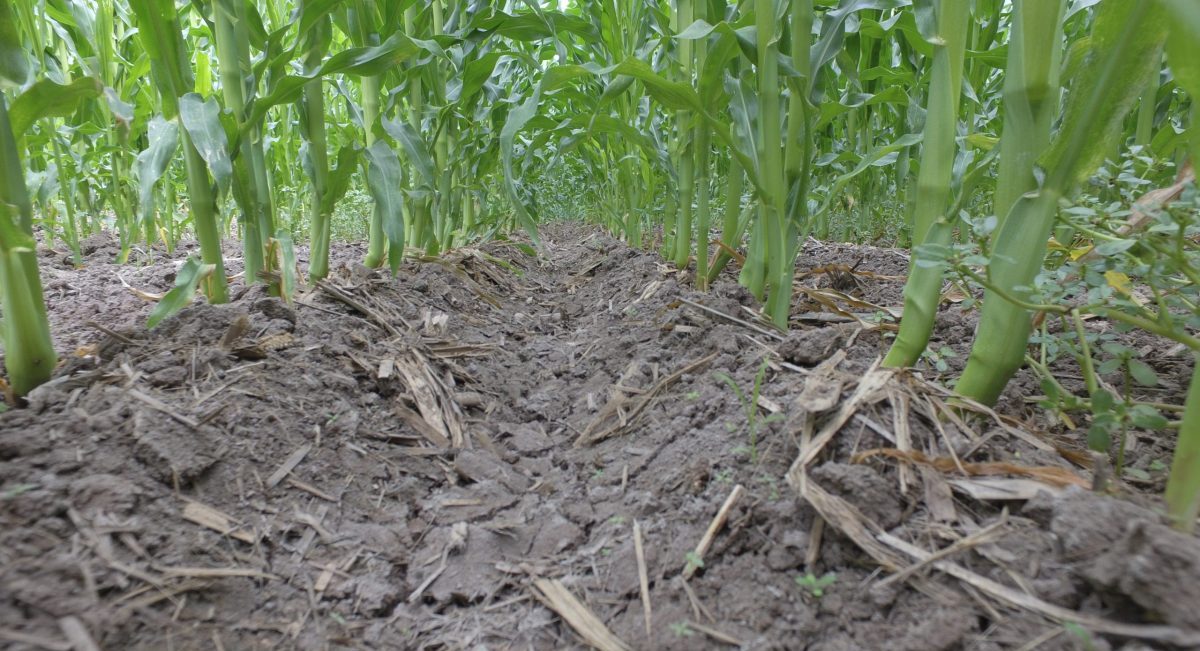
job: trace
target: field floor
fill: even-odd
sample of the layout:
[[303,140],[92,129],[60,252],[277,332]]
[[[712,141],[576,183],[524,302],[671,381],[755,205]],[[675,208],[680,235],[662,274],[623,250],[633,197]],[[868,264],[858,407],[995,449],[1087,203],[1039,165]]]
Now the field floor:
[[[88,242],[87,265],[76,271],[62,252],[42,251],[43,275],[63,365],[53,382],[32,394],[29,407],[0,413],[0,649],[798,649],[835,650],[1200,649],[1200,540],[1165,528],[1156,512],[1170,435],[1132,436],[1128,453],[1138,478],[1116,498],[1094,496],[1082,430],[1070,431],[1025,400],[1041,391],[1027,374],[1013,383],[996,413],[949,408],[936,370],[902,374],[875,367],[889,340],[872,315],[898,305],[908,258],[894,250],[811,244],[801,258],[795,325],[787,338],[753,321],[754,299],[727,277],[706,294],[692,290],[688,277],[588,226],[548,226],[539,258],[523,244],[498,242],[403,266],[397,278],[360,267],[361,248],[335,244],[333,274],[288,305],[238,281],[229,306],[194,305],[148,333],[143,324],[152,304],[134,292],[166,292],[183,254],[134,254],[143,265],[112,265],[116,244],[100,236]],[[971,337],[974,317],[948,302],[935,337],[951,378]],[[1156,342],[1143,342],[1163,380],[1162,400],[1176,400],[1191,373],[1188,360]],[[1063,365],[1063,382],[1075,387],[1077,371]]]

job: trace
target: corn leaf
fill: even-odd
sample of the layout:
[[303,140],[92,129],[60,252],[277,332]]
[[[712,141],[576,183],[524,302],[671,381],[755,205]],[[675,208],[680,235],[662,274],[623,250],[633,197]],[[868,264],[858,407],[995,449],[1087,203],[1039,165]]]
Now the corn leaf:
[[23,86],[29,75],[29,70],[26,52],[21,45],[20,34],[10,2],[2,2],[0,6],[0,81],[7,85],[18,87]]
[[[403,250],[405,242],[404,214],[403,210],[404,198],[402,190],[403,180],[403,169],[399,156],[382,140],[378,140],[365,150],[368,163],[368,186],[377,208],[382,214],[383,227],[391,248]],[[399,259],[391,260],[391,269],[394,274],[399,267]]]
[[168,121],[156,115],[151,121],[148,127],[149,146],[138,155],[133,167],[134,172],[138,181],[140,214],[146,219],[152,219],[155,210],[153,193],[154,187],[166,170],[178,147],[179,137],[178,124],[174,121]]
[[147,323],[147,328],[154,328],[165,319],[173,315],[191,303],[195,296],[199,284],[214,271],[215,265],[204,264],[199,258],[191,256],[179,270],[176,275],[174,286],[159,302],[152,311]]
[[82,77],[68,84],[59,84],[47,79],[39,80],[14,99],[10,108],[11,129],[19,136],[27,131],[37,119],[48,117],[65,117],[74,113],[84,101],[98,98],[104,90],[102,82],[90,77]]
[[233,172],[227,135],[220,119],[220,108],[215,99],[204,100],[198,93],[188,93],[179,99],[179,116],[183,126],[187,131],[193,144],[207,165],[217,184],[220,194],[224,195],[229,189]]

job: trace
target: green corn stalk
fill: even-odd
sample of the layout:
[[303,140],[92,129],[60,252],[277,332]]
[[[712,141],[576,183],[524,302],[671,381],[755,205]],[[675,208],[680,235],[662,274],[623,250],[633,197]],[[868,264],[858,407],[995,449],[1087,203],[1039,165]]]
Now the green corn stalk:
[[[709,252],[709,243],[711,222],[710,163],[712,129],[706,120],[697,120],[693,137],[694,146],[695,186],[696,260],[696,286],[703,291],[708,287],[710,261]],[[693,55],[695,70],[704,71],[707,55],[707,42],[705,38],[695,42]],[[695,8],[693,18],[697,20],[708,20],[707,0],[701,0]]]
[[[915,246],[944,247],[949,243],[953,230],[950,216],[946,214],[950,201],[961,83],[970,10],[969,4],[960,0],[939,0],[937,20],[939,43],[933,60],[920,172],[918,176],[912,240]],[[912,263],[904,291],[904,311],[897,337],[884,361],[884,366],[895,367],[913,366],[924,351],[932,332],[942,287],[944,263],[922,259],[918,250],[912,257]]]
[[[139,22],[138,34],[143,47],[153,62],[153,70],[165,118],[172,119],[178,115],[179,99],[195,87],[184,42],[178,14],[172,0],[146,0],[132,3]],[[194,226],[200,246],[202,262],[213,266],[213,271],[203,282],[203,289],[210,303],[224,303],[228,301],[228,291],[222,255],[216,192],[210,180],[207,166],[186,129],[180,129],[180,138],[183,146],[189,198]]]
[[[1194,531],[1200,512],[1200,351],[1193,350],[1194,369],[1185,403],[1183,416],[1165,493],[1168,511],[1178,528],[1188,532]],[[1193,163],[1200,162],[1200,89],[1200,8],[1187,0],[1172,0],[1166,4],[1175,23],[1169,35],[1166,49],[1168,61],[1177,82],[1190,96],[1192,104],[1192,128],[1190,140]]]
[[71,251],[73,260],[76,265],[82,265],[82,257],[80,247],[79,232],[75,208],[75,191],[73,170],[67,170],[64,164],[66,159],[63,153],[63,145],[59,138],[52,138],[55,164],[60,173],[61,192],[66,220],[63,225],[66,242]]
[[759,217],[763,227],[759,246],[766,251],[767,282],[769,286],[769,294],[765,308],[768,316],[778,327],[787,329],[790,315],[792,278],[794,273],[795,245],[795,231],[786,212],[787,192],[784,162],[778,50],[777,45],[777,23],[772,0],[756,0],[754,5],[757,34],[756,70],[758,86],[759,120],[759,178],[762,186]]
[[[317,78],[304,84],[302,106],[303,131],[307,140],[312,190],[310,198],[310,255],[309,278],[314,282],[325,278],[329,271],[329,262],[331,225],[330,214],[326,211],[324,198],[330,179],[325,120],[325,106],[322,80]],[[306,44],[304,64],[310,74],[320,66],[331,39],[331,23],[328,16],[323,16],[306,36]]]
[[[10,387],[16,396],[21,397],[49,379],[57,363],[57,357],[53,347],[37,264],[32,227],[32,207],[26,189],[22,165],[10,123],[6,99],[0,94],[0,211],[0,302],[3,308],[2,332],[5,348],[5,369]],[[14,41],[0,44],[0,58],[9,59],[2,64],[5,68],[23,54]],[[10,11],[5,7],[0,9],[0,42],[13,37]],[[8,81],[23,81],[24,74],[16,75],[23,67],[23,58],[17,70],[0,70],[0,77]]]
[[[441,249],[450,247],[449,235],[453,225],[452,208],[453,171],[450,156],[452,149],[453,115],[448,111],[439,111],[442,123],[438,127],[434,146],[435,168],[438,172],[434,208],[434,229],[433,236],[426,248],[427,254],[437,254]],[[433,78],[430,88],[436,103],[445,104],[445,74],[440,61],[436,61],[430,66]],[[438,36],[444,31],[443,0],[431,0],[432,35]]]
[[[5,371],[14,396],[23,397],[50,378],[57,363],[48,321],[37,262],[32,226],[33,214],[15,134],[10,121],[7,99],[0,91],[0,310],[0,330],[5,350]],[[10,5],[4,2],[0,7],[0,88],[21,87],[30,77],[15,16]]]
[[[127,150],[129,132],[127,128],[110,128],[105,131],[104,137],[110,152],[109,173],[107,194],[114,213],[119,221],[126,225],[118,230],[122,249],[118,260],[124,262],[128,257],[132,243],[130,238],[138,233],[135,227],[136,214],[132,201],[126,190],[126,180],[129,176],[130,166]],[[101,37],[96,39],[96,68],[100,81],[107,87],[117,89],[117,62],[118,48],[113,39]],[[97,0],[94,29],[97,35],[114,34],[117,27],[115,6],[112,0]],[[148,243],[157,239],[154,220],[149,219],[142,224],[144,235]],[[112,112],[106,102],[99,102],[99,111],[105,124],[112,123]]]
[[1184,406],[1184,412],[1165,494],[1169,512],[1178,527],[1188,532],[1195,531],[1197,519],[1200,515],[1200,354],[1196,354],[1193,374]]
[[[430,245],[433,234],[431,203],[429,197],[417,195],[411,201],[409,213],[411,222],[406,225],[406,232],[412,233],[412,246],[425,248]],[[425,99],[422,80],[418,71],[410,71],[409,86],[408,120],[411,126],[417,133],[421,132],[425,108]],[[416,9],[411,6],[405,9],[403,18],[405,33],[411,36],[416,35]],[[418,162],[414,160],[414,166]]]
[[802,230],[808,227],[808,204],[807,199],[812,176],[812,156],[814,141],[812,130],[812,121],[813,108],[810,102],[813,72],[811,68],[810,55],[812,45],[813,11],[812,0],[792,0],[790,13],[792,42],[790,55],[795,69],[803,78],[789,78],[788,128],[785,149],[785,164],[787,172],[787,183],[794,198],[790,200],[789,216],[793,229]]
[[[995,235],[987,275],[992,286],[1023,301],[1031,302],[1028,289],[1043,266],[1050,234],[1061,199],[1101,164],[1105,156],[1124,135],[1124,121],[1136,102],[1149,77],[1157,73],[1167,34],[1166,13],[1152,0],[1121,1],[1107,0],[1098,7],[1085,70],[1077,77],[1063,115],[1063,126],[1039,162],[1046,168],[1046,179],[1041,188],[1018,198]],[[993,404],[1023,362],[1031,328],[1029,311],[987,291],[972,350],[956,390],[963,395],[986,404]]]
[[[377,131],[380,125],[382,86],[382,75],[363,76],[360,81],[360,91],[362,104],[366,146],[370,148],[378,138]],[[382,211],[377,201],[373,209],[369,228],[368,249],[364,264],[371,268],[377,268],[382,265],[388,254],[388,243],[384,227]],[[374,0],[356,0],[354,4],[354,21],[357,34],[358,46],[378,45],[379,37],[376,21],[376,9]]]
[[[695,175],[696,169],[694,132],[692,111],[680,110],[676,115],[678,169],[679,173],[678,210],[674,232],[675,236],[673,262],[679,268],[686,268],[691,257],[696,182]],[[677,40],[681,79],[688,84],[692,84],[693,68],[693,42],[685,39]],[[693,23],[696,0],[679,0],[676,17],[677,33]]]
[[249,35],[246,26],[246,4],[234,0],[217,0],[213,5],[218,68],[226,105],[232,112],[244,136],[239,144],[240,154],[234,161],[235,197],[243,213],[243,244],[246,283],[255,282],[263,272],[272,272],[273,258],[269,253],[271,236],[274,231],[273,207],[265,164],[261,125],[247,125],[247,80],[252,73],[251,68]]
[[729,252],[737,248],[745,231],[745,222],[742,218],[742,206],[745,187],[745,174],[736,158],[731,158],[726,176],[726,192],[722,220],[722,231],[721,242],[723,246],[717,255],[709,271],[708,281],[710,285],[728,264],[732,257]]
[[1044,151],[1050,140],[1053,120],[1059,115],[1060,75],[1063,35],[1063,19],[1066,7],[1065,0],[1014,0],[1003,101],[1005,121],[1000,140],[1001,151],[997,184],[994,201],[995,213],[1001,221],[1005,219],[1020,196],[1037,188],[1035,173],[1036,160]]

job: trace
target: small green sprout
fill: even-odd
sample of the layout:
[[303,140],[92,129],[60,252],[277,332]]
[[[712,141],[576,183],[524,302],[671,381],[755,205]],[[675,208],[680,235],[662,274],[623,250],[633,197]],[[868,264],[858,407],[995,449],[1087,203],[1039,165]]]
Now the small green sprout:
[[669,626],[676,637],[689,637],[695,634],[690,627],[688,622],[684,621],[676,622]]
[[810,572],[802,576],[797,576],[795,580],[798,586],[806,590],[813,597],[819,599],[824,595],[825,589],[832,585],[836,580],[836,574],[832,572],[827,573],[819,578]]
[[[749,438],[749,445],[747,449],[752,463],[758,463],[758,445],[759,431],[762,425],[784,419],[782,414],[771,414],[762,419],[759,415],[759,407],[758,403],[769,366],[769,360],[764,358],[755,376],[752,390],[748,393],[743,390],[732,377],[727,374],[719,372],[713,373],[714,377],[729,386],[734,392],[741,406],[746,418]],[[725,427],[731,432],[736,430],[728,421]]]

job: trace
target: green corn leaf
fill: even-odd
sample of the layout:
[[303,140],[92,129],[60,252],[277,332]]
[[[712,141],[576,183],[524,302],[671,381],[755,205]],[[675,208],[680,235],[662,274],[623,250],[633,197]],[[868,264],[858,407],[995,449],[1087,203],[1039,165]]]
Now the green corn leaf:
[[703,111],[703,107],[698,95],[689,84],[671,81],[654,71],[648,63],[637,59],[628,59],[607,71],[613,74],[626,75],[641,81],[650,95],[666,109],[675,110],[688,110]]
[[844,189],[849,182],[876,164],[887,156],[921,143],[923,139],[923,133],[912,133],[902,136],[893,142],[878,146],[864,156],[852,170],[836,178],[825,202],[817,214],[825,213],[834,201],[841,196]]
[[1179,38],[1171,37],[1175,40],[1187,40],[1194,46],[1200,42],[1200,5],[1193,0],[1158,0],[1161,4],[1165,6],[1172,18],[1172,34],[1178,34]]
[[325,187],[321,203],[322,214],[332,214],[335,206],[346,194],[349,190],[352,178],[358,166],[359,149],[352,145],[345,145],[339,149],[335,168],[328,171],[328,181]]
[[935,0],[914,0],[914,9],[913,13],[917,29],[922,38],[932,45],[939,45],[945,42],[938,34],[938,24],[935,4]]
[[21,44],[20,33],[10,2],[2,2],[0,6],[0,85],[7,86],[19,87],[24,85],[29,76],[29,68],[27,60],[27,55]]
[[14,134],[19,136],[27,132],[36,120],[46,117],[63,117],[72,115],[84,101],[97,98],[103,93],[104,87],[100,81],[90,77],[82,77],[66,85],[56,83],[48,79],[39,80],[14,99],[10,108],[10,120]]
[[340,6],[345,0],[307,0],[302,2],[292,16],[292,22],[297,22],[297,33],[303,35],[308,34],[320,20],[327,16]]
[[477,96],[485,84],[492,75],[498,62],[505,53],[495,51],[485,54],[479,58],[469,61],[465,67],[461,79],[461,85],[456,92],[447,94],[447,100],[453,102],[469,103]]
[[[1168,31],[1168,14],[1157,1],[1150,3],[1140,28],[1134,34],[1126,34],[1132,15],[1142,4],[1133,0],[1109,0],[1099,4],[1092,33],[1083,56],[1081,72],[1074,76],[1062,120],[1067,127],[1061,130],[1040,162],[1046,169],[1058,171],[1071,186],[1085,179],[1103,163],[1105,157],[1123,136],[1125,118],[1139,98],[1149,79],[1159,72],[1161,57]],[[1104,68],[1109,64],[1110,54],[1122,39],[1128,39],[1126,54],[1115,63],[1110,84],[1101,101],[1096,102],[1097,85],[1104,82]],[[1082,125],[1089,125],[1086,137],[1073,136]]]
[[153,189],[166,170],[177,149],[179,141],[179,130],[176,122],[164,120],[161,116],[154,116],[148,127],[149,147],[138,154],[133,170],[138,181],[140,214],[146,219],[151,219],[155,209]]
[[613,77],[608,83],[596,104],[597,111],[609,105],[610,103],[630,89],[636,81],[633,77],[619,75]]
[[509,39],[528,42],[555,37],[558,33],[565,32],[577,35],[589,41],[597,38],[595,30],[589,21],[577,16],[573,16],[559,12],[542,12],[541,16],[531,13],[513,15],[498,11],[490,15],[485,15],[481,11],[479,17],[469,25],[469,29],[491,32]]
[[215,99],[204,100],[198,93],[188,93],[179,99],[179,115],[183,126],[187,131],[196,149],[204,160],[213,176],[222,195],[229,190],[233,171],[226,131],[220,119],[220,108]]
[[[1200,85],[1200,7],[1195,4],[1178,0],[1163,0],[1169,10],[1174,21],[1167,43],[1167,57],[1176,81],[1188,94],[1193,99],[1193,116],[1200,116]],[[1200,128],[1193,118],[1191,142],[1194,163],[1200,160]],[[1161,155],[1166,155],[1168,150],[1164,144],[1154,143],[1155,149]],[[1169,135],[1172,130],[1162,129],[1158,135]]]
[[753,84],[744,79],[737,79],[727,75],[725,81],[726,92],[730,98],[729,110],[732,121],[732,135],[738,147],[751,165],[750,170],[757,176],[759,157],[754,119],[757,114],[757,95]]
[[436,184],[433,158],[425,142],[416,131],[408,122],[401,120],[392,120],[384,118],[382,122],[384,130],[401,144],[410,162],[414,165],[424,185],[432,189]]
[[153,310],[147,322],[147,328],[154,328],[165,319],[173,315],[191,303],[195,296],[199,284],[214,271],[215,265],[205,264],[198,258],[191,256],[177,272],[174,287],[158,303]]
[[[414,41],[401,33],[396,33],[378,46],[346,49],[329,58],[315,70],[303,75],[284,75],[273,84],[268,93],[254,101],[246,122],[251,125],[260,123],[272,107],[298,100],[307,82],[334,74],[346,74],[360,76],[374,76],[394,69],[423,50]],[[280,62],[280,70],[287,59]]]
[[813,70],[821,70],[836,58],[842,50],[845,36],[845,24],[850,15],[865,10],[890,10],[911,4],[911,0],[842,0],[836,8],[827,12],[821,22],[821,34],[819,40],[813,44],[810,59]]
[[13,206],[9,204],[0,204],[0,249],[6,255],[25,252],[33,252],[36,248],[36,241],[32,234],[26,232],[19,226],[19,211]]
[[911,100],[903,88],[896,86],[891,86],[876,94],[858,93],[848,93],[837,102],[827,101],[820,106],[820,115],[813,129],[820,130],[832,123],[834,119],[856,109],[866,106],[875,106],[889,104],[904,106],[908,105]]
[[[382,139],[372,144],[366,151],[368,163],[368,186],[377,208],[382,214],[383,228],[391,247],[402,250],[405,244],[404,213],[404,197],[402,192],[403,176],[403,168],[399,157]],[[391,269],[394,274],[398,270],[400,259],[393,259]]]
[[542,91],[540,84],[535,92],[516,108],[511,111],[500,134],[500,147],[505,190],[513,206],[518,220],[536,244],[538,242],[535,218],[529,211],[519,193],[514,176],[512,163],[516,136],[537,113],[538,106]]

